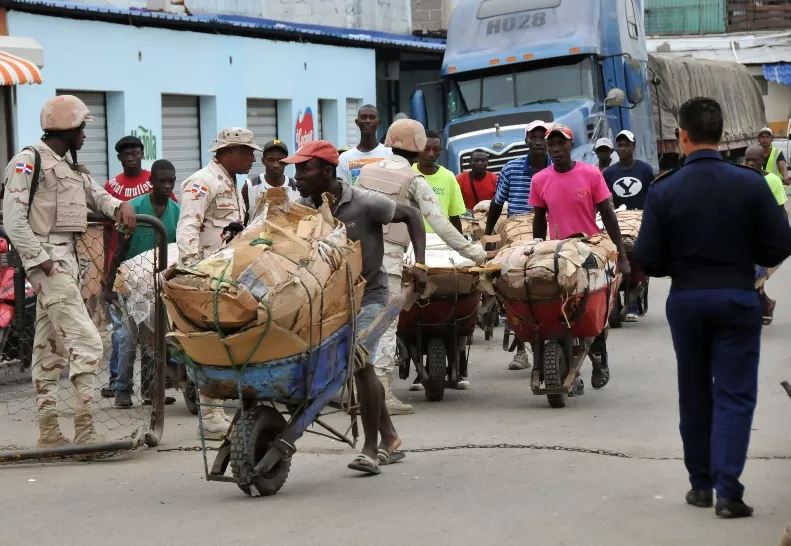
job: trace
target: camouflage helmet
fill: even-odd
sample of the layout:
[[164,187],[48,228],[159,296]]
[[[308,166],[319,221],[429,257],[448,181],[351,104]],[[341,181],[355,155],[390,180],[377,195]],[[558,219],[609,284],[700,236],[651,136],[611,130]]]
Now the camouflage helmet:
[[40,123],[42,130],[46,131],[51,130],[71,130],[79,127],[85,122],[90,121],[94,121],[94,117],[90,113],[87,106],[77,97],[70,95],[62,95],[51,98],[47,101],[42,109],[40,116]]
[[410,119],[401,119],[396,121],[390,126],[385,139],[385,146],[410,152],[422,152],[425,148],[427,140],[425,129],[420,122]]

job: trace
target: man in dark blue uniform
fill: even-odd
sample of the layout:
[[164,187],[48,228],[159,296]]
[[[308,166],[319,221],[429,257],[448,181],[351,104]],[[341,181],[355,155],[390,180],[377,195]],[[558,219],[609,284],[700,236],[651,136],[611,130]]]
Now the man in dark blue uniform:
[[742,501],[744,488],[739,479],[745,465],[756,398],[762,312],[754,284],[755,264],[773,268],[791,254],[791,228],[782,215],[763,177],[753,170],[724,162],[717,150],[723,131],[723,115],[720,105],[710,98],[693,98],[679,109],[680,145],[687,158],[684,166],[657,179],[649,188],[641,227],[632,258],[651,277],[671,276],[672,282],[666,309],[677,359],[681,436],[692,489],[686,496],[687,503],[700,507],[712,507],[712,488],[717,491],[716,515],[723,517],[747,517],[754,511]]

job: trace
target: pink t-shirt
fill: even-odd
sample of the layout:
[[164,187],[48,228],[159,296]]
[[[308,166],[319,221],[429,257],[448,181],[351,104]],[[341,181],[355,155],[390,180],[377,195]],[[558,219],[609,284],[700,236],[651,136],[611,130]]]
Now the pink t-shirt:
[[567,238],[572,235],[582,233],[589,236],[600,232],[596,222],[596,205],[608,199],[611,195],[603,176],[596,167],[577,161],[574,168],[566,173],[558,173],[554,167],[547,168],[533,176],[528,203],[532,206],[548,209],[548,238],[557,240]]

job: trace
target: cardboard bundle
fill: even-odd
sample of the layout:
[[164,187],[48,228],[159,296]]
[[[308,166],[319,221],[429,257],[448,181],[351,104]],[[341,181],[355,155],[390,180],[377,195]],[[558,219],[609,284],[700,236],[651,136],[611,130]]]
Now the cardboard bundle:
[[[486,227],[488,212],[491,201],[487,200],[477,204],[474,209],[461,217],[463,234],[470,237],[474,240],[479,240],[484,236]],[[508,204],[506,203],[503,207],[502,213],[495,226],[494,233],[497,233],[507,217]]]
[[625,250],[630,253],[633,249],[641,226],[643,211],[639,210],[618,210],[616,213]]
[[503,223],[502,227],[498,230],[498,234],[501,236],[504,246],[508,246],[516,242],[533,240],[533,223],[534,215],[532,211],[525,214],[516,215],[509,218]]
[[[319,210],[288,202],[282,189],[267,190],[265,209],[227,246],[189,268],[172,267],[164,275],[163,290],[168,313],[176,331],[173,335],[192,360],[200,364],[227,365],[269,361],[299,354],[318,344],[351,320],[351,312],[359,312],[365,282],[362,277],[362,254],[358,244],[352,244],[347,240],[345,226],[333,218],[327,200]],[[351,310],[350,295],[354,297],[355,309]],[[233,356],[233,363],[228,357],[226,346]],[[348,265],[353,283],[350,287]]]
[[587,288],[595,289],[590,278],[601,278],[606,266],[617,260],[617,249],[606,235],[597,235],[587,239],[568,239],[561,241],[528,241],[516,242],[503,248],[487,268],[499,268],[500,274],[494,284],[495,291],[504,299],[514,301],[553,299],[581,293]]
[[[153,331],[153,304],[155,296],[154,274],[156,261],[164,259],[157,255],[157,249],[152,249],[123,262],[118,268],[113,290],[124,296],[124,305],[129,318],[139,325],[144,323]],[[178,247],[176,243],[170,243],[167,248],[167,255],[165,259],[168,267],[172,267],[176,264],[178,256]]]
[[[476,264],[472,261],[462,256],[452,249],[435,233],[426,233],[426,243],[425,256],[429,279],[432,286],[430,291],[431,297],[447,297],[470,294],[479,290],[479,273],[470,271]],[[405,267],[411,267],[415,262],[413,246],[410,244],[404,259]]]

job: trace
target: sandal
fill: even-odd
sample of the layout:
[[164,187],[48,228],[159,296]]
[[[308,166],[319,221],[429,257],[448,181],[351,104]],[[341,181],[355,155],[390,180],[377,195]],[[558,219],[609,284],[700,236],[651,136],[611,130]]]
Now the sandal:
[[357,455],[353,461],[348,464],[348,468],[360,472],[371,475],[377,475],[381,473],[381,469],[379,467],[379,461],[361,453],[362,454]]
[[[601,389],[606,386],[609,382],[610,378],[610,372],[609,367],[605,367],[598,365],[594,365],[594,366],[591,378],[591,384],[594,389]],[[594,359],[594,363],[596,362]]]
[[378,456],[377,456],[380,466],[384,466],[402,461],[406,456],[404,452],[396,450],[390,454],[385,448],[380,448],[378,451]]

